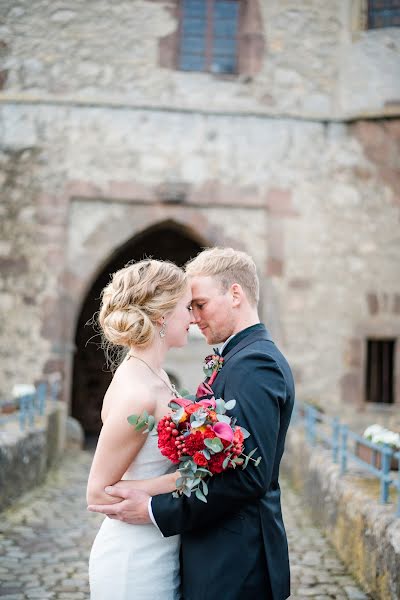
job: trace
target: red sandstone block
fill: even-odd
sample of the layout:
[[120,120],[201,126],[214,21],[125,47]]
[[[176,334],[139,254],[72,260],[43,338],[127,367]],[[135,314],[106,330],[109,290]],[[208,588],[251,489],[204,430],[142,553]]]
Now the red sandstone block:
[[277,259],[273,257],[269,257],[267,261],[267,276],[271,276],[271,277],[275,276],[280,277],[283,275],[283,269],[284,265],[282,260]]
[[104,197],[104,192],[99,187],[95,185],[91,182],[80,180],[73,180],[67,183],[66,190],[69,196],[76,196],[80,197],[89,198]]
[[272,213],[276,215],[285,216],[297,216],[298,212],[294,208],[292,200],[292,194],[291,190],[275,188],[271,188],[267,193],[266,198],[266,203],[268,210]]
[[153,202],[157,200],[156,190],[152,187],[147,186],[135,181],[115,181],[111,180],[108,185],[107,194],[111,199],[134,200],[144,202]]
[[377,294],[373,293],[368,293],[367,296],[367,300],[368,310],[370,314],[371,315],[375,315],[378,313],[379,309],[379,304]]

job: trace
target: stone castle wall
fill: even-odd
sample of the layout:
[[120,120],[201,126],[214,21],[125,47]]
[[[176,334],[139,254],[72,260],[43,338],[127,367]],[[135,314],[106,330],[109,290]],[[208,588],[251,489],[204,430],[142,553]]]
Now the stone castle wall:
[[[255,256],[262,282],[262,315],[293,364],[300,397],[317,398],[328,407],[341,403],[358,406],[362,403],[366,336],[400,336],[399,235],[400,120],[333,122],[330,117],[350,115],[355,105],[341,101],[352,54],[339,61],[344,38],[359,46],[360,65],[372,53],[360,49],[367,40],[380,44],[382,69],[375,68],[375,54],[369,63],[382,84],[371,78],[368,89],[379,87],[379,94],[364,95],[366,112],[386,113],[385,102],[397,92],[391,62],[386,63],[386,52],[397,53],[398,30],[368,32],[344,30],[343,15],[348,13],[348,3],[310,3],[302,11],[291,3],[261,2],[267,55],[258,74],[249,79],[222,79],[206,74],[185,73],[158,67],[158,43],[173,28],[172,2],[139,1],[114,4],[73,2],[67,10],[62,3],[1,3],[6,23],[0,30],[6,75],[0,97],[1,164],[2,182],[0,262],[1,272],[0,305],[6,317],[0,323],[1,353],[0,391],[5,397],[15,382],[38,379],[44,373],[61,371],[65,378],[65,398],[69,397],[75,326],[90,285],[118,249],[146,229],[160,223],[171,223],[202,243],[234,245]],[[362,85],[362,68],[351,80]],[[294,47],[296,36],[302,39],[301,49]]]
[[359,0],[311,1],[300,5],[292,0],[244,0],[247,7],[244,29],[247,36],[259,36],[261,50],[255,53],[253,63],[238,77],[221,77],[195,73],[185,73],[163,66],[171,49],[167,43],[177,29],[177,0],[140,0],[110,3],[104,0],[93,3],[77,0],[69,3],[49,1],[38,2],[4,0],[0,8],[4,23],[0,28],[1,52],[4,56],[3,83],[5,95],[12,97],[46,98],[61,101],[72,100],[93,103],[112,103],[142,106],[162,106],[175,109],[191,109],[301,116],[309,118],[328,119],[373,114],[392,114],[400,100],[400,42],[396,29],[365,31],[365,1]]

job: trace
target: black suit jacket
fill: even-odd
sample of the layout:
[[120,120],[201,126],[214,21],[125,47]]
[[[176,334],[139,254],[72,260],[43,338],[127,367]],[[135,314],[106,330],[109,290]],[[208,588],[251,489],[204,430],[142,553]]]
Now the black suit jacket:
[[184,600],[241,600],[247,596],[263,600],[284,600],[290,596],[290,579],[287,541],[281,512],[279,478],[279,468],[294,401],[294,385],[291,370],[286,360],[271,339],[263,324],[257,324],[235,335],[223,351],[225,362],[212,387],[216,397],[222,397],[226,401],[234,398],[237,402],[231,413],[252,434],[245,442],[246,453],[257,447],[255,457],[262,455],[261,463],[256,468],[251,461],[246,470],[232,469],[209,479],[209,492],[206,505],[194,496],[175,498],[170,494],[155,496],[152,501],[153,515],[164,536],[182,534],[182,580]]

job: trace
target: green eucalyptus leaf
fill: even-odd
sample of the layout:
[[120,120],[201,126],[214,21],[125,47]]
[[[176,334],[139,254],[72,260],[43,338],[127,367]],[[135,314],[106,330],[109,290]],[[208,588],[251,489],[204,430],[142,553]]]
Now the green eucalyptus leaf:
[[252,457],[257,450],[257,447],[255,448],[251,451],[249,452],[248,457],[248,458]]
[[196,473],[198,474],[200,472],[211,476],[212,474],[209,470],[203,467],[201,467],[197,469]]
[[149,432],[152,431],[155,425],[155,418],[153,415],[149,415],[147,423],[147,430],[145,431]]
[[222,451],[224,448],[222,441],[221,442],[220,438],[216,437],[211,439],[213,449],[214,449],[218,452]]
[[207,460],[210,460],[211,456],[209,451],[207,449],[204,449],[203,451],[202,449],[202,453]]
[[254,464],[255,467],[258,467],[262,459],[262,458],[260,455],[256,460]]
[[147,422],[147,421],[149,417],[148,411],[144,410],[141,416],[141,418],[142,420]]
[[206,503],[207,503],[207,499],[206,498],[202,491],[199,489],[197,489],[195,493],[197,498],[202,501]]
[[130,425],[136,425],[139,419],[139,416],[134,414],[129,416],[128,415],[127,419]]
[[232,399],[225,403],[225,409],[228,410],[232,410],[236,405],[236,400],[234,399]]
[[140,431],[146,428],[147,424],[145,421],[141,421],[135,426],[135,430],[138,431]]
[[228,455],[223,462],[222,466],[224,470],[225,469],[228,467],[228,466],[230,462],[230,455]]
[[202,485],[203,493],[206,497],[208,494],[208,486],[206,482],[207,481],[202,480]]
[[230,425],[231,423],[231,419],[229,416],[222,414],[217,414],[217,418],[219,422],[223,422],[226,423]]
[[240,428],[242,432],[244,439],[248,439],[246,438],[250,437],[250,434],[244,427],[240,426]]
[[218,398],[217,400],[216,398],[216,412],[219,414],[223,414],[226,412],[225,407],[225,403],[223,399],[222,398]]
[[205,421],[205,419],[201,419],[203,420],[197,420],[192,422],[191,425],[194,428],[198,428],[203,426]]
[[211,439],[206,439],[205,438],[204,443],[207,448],[211,453],[215,453],[214,450],[213,440]]

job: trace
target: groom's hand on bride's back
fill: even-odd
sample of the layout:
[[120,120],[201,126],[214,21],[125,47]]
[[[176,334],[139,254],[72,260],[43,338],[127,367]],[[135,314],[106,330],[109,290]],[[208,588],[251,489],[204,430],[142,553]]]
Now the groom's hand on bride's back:
[[89,505],[87,510],[107,515],[110,518],[119,520],[131,524],[144,524],[151,523],[148,508],[149,500],[150,496],[144,491],[128,487],[123,481],[115,485],[105,488],[105,492],[111,496],[122,498],[120,502],[114,504],[102,505]]

